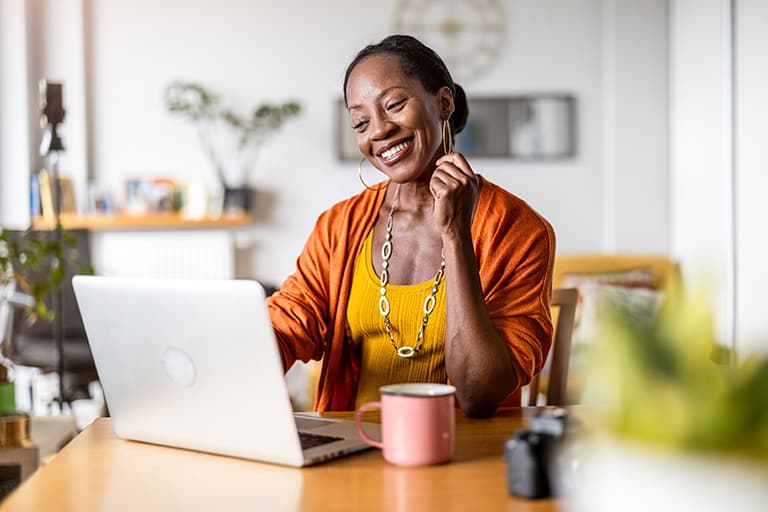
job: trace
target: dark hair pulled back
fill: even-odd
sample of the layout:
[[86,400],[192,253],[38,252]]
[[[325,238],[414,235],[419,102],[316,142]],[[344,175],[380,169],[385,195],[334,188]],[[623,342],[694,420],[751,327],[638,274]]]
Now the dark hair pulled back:
[[453,91],[454,101],[454,111],[449,120],[453,137],[462,131],[466,123],[468,115],[468,107],[465,93],[462,87],[454,82],[446,65],[437,53],[414,37],[407,35],[390,35],[377,44],[368,45],[359,52],[346,69],[343,86],[345,105],[347,101],[347,86],[351,72],[360,62],[377,55],[386,54],[396,56],[400,62],[401,68],[406,76],[418,79],[427,92],[434,94],[441,88],[447,86]]

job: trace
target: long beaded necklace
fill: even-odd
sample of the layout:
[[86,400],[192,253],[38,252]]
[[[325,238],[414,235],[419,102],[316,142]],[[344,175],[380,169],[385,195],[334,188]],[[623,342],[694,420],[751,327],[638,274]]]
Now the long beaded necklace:
[[436,306],[436,295],[444,275],[445,263],[444,250],[441,248],[441,261],[431,289],[423,304],[423,315],[414,345],[399,346],[395,340],[392,331],[392,325],[389,317],[390,309],[390,303],[386,294],[387,292],[389,262],[392,252],[392,237],[393,217],[399,196],[400,185],[398,184],[387,219],[385,239],[381,249],[382,267],[380,274],[380,288],[379,311],[383,318],[385,330],[397,355],[403,358],[410,358],[417,354],[423,343],[424,332],[430,316]]

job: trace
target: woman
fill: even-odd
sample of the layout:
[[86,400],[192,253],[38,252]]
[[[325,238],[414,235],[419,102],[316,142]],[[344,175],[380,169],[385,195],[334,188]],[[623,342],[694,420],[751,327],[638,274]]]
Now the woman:
[[527,204],[476,174],[462,155],[451,151],[452,139],[464,126],[468,113],[464,91],[454,83],[442,59],[411,36],[393,35],[360,51],[347,70],[344,83],[345,101],[362,156],[389,179],[323,212],[297,262],[297,270],[267,302],[286,370],[297,360],[323,359],[315,409],[320,410],[352,410],[364,402],[379,399],[379,386],[396,382],[449,382],[456,387],[458,404],[468,416],[490,416],[500,404],[520,405],[519,390],[543,364],[551,344],[550,294],[555,241],[551,226]]

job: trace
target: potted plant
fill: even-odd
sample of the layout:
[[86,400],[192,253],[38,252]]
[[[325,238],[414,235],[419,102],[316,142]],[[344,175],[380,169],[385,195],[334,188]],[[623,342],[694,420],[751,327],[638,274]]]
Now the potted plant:
[[51,310],[45,300],[61,287],[65,274],[64,266],[59,263],[63,261],[74,261],[76,257],[76,242],[72,234],[62,229],[60,238],[48,236],[35,236],[36,231],[28,230],[23,232],[0,229],[0,291],[0,303],[10,298],[10,285],[15,284],[16,290],[27,296],[21,301],[26,302],[30,321],[35,322],[39,317],[52,322],[55,316],[55,311]]
[[656,319],[640,318],[629,313],[625,307],[604,305],[600,311],[605,319],[595,351],[593,373],[598,393],[590,410],[594,435],[587,448],[581,447],[583,470],[577,473],[572,487],[575,511],[630,510],[688,510],[707,511],[728,508],[742,511],[765,510],[768,497],[768,358],[757,354],[742,354],[738,361],[721,355],[725,352],[718,344],[706,293],[689,296],[678,294],[666,303]]
[[[91,266],[77,263],[79,254],[77,237],[73,233],[58,227],[51,231],[39,231],[30,229],[22,231],[0,229],[0,306],[9,305],[13,308],[25,308],[24,320],[29,327],[40,321],[52,324],[57,318],[57,311],[53,309],[56,302],[52,298],[64,287],[64,280],[73,273],[93,273]],[[14,394],[6,389],[13,387],[8,374],[0,369],[0,390],[7,390],[2,395],[7,403]],[[3,345],[0,358],[4,366],[12,365],[14,356],[8,346]],[[52,335],[50,342],[55,345],[57,341]],[[0,331],[0,339],[7,333]],[[3,340],[7,343],[11,340]]]
[[174,81],[165,88],[165,103],[169,112],[188,118],[197,126],[200,141],[214,169],[218,181],[224,189],[224,199],[225,209],[249,209],[250,198],[249,175],[253,167],[257,151],[269,137],[273,134],[287,121],[298,116],[303,108],[297,101],[288,101],[280,104],[262,103],[254,107],[249,116],[242,116],[229,109],[222,107],[219,96],[204,86],[195,82]]

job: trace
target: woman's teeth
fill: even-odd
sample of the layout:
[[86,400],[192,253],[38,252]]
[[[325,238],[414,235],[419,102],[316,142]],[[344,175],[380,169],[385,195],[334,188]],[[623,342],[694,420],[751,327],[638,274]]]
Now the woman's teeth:
[[410,142],[403,142],[381,153],[381,156],[385,159],[389,159],[409,146]]

